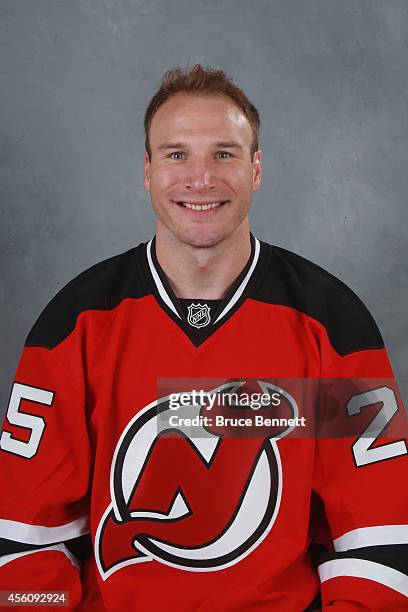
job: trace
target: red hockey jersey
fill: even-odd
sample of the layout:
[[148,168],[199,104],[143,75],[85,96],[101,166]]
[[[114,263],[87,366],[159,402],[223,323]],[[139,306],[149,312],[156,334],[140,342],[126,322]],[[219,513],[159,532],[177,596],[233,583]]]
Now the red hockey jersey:
[[[28,336],[16,374],[0,440],[0,590],[69,593],[69,610],[212,611],[299,611],[333,607],[337,610],[408,610],[408,512],[406,419],[379,331],[369,312],[349,288],[319,267],[288,251],[251,238],[252,249],[249,261],[223,300],[179,300],[173,293],[155,256],[155,240],[98,264],[75,278],[48,304]],[[285,429],[261,428],[258,433],[229,435],[234,426],[216,428],[200,402],[191,401],[191,379],[206,392],[254,385],[272,398],[271,388],[284,399],[280,416],[287,417]],[[349,381],[336,398],[338,421],[316,422],[316,410],[332,410],[326,391],[324,402],[275,381]],[[178,411],[172,404],[171,384],[178,383],[188,400]],[[301,417],[305,413],[314,422],[302,434]],[[242,409],[230,406],[223,414],[243,415]],[[260,419],[265,412],[259,407],[251,412]],[[355,426],[365,416],[364,426]]]

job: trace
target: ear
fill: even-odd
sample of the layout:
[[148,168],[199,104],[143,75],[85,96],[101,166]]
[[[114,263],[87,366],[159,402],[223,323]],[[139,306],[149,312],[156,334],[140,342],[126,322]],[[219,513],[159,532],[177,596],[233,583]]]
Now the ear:
[[145,150],[144,155],[144,187],[146,191],[150,192],[150,161],[148,153]]
[[262,173],[262,152],[260,148],[254,153],[252,162],[253,170],[253,191],[255,192],[259,190],[261,181]]

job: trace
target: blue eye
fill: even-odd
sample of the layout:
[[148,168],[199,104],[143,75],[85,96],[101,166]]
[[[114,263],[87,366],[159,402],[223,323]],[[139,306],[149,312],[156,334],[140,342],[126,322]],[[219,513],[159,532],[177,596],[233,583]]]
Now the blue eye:
[[[222,155],[221,159],[227,159],[232,155],[228,152],[224,151],[219,151],[217,155]],[[228,156],[229,157],[224,157],[224,156]]]
[[[170,157],[173,159],[182,159],[181,155],[182,156],[185,154],[182,152],[174,152],[170,154]],[[181,156],[179,157],[173,157],[175,156]]]

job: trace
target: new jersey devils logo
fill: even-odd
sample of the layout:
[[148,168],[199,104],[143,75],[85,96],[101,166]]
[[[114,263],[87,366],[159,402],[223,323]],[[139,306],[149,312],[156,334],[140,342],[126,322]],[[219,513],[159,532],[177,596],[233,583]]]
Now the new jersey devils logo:
[[[114,453],[111,471],[111,502],[102,517],[96,533],[95,552],[99,572],[104,580],[124,566],[153,560],[188,571],[211,571],[220,570],[238,562],[253,551],[267,535],[276,519],[280,504],[282,485],[281,461],[276,441],[271,438],[229,438],[213,433],[206,428],[195,428],[194,438],[175,427],[159,428],[165,412],[170,410],[168,396],[148,405],[133,418],[123,432]],[[287,415],[290,419],[298,414],[296,402],[290,395],[279,389],[287,401]],[[229,383],[211,391],[236,390],[242,383]],[[202,406],[188,406],[188,417],[200,416]],[[278,388],[268,383],[258,382],[263,392],[274,393]],[[281,438],[289,429],[280,433]]]

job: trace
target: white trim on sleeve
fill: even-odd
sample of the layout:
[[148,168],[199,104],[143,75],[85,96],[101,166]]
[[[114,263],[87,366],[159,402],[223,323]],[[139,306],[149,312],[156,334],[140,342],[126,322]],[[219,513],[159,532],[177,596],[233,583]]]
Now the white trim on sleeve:
[[333,542],[336,552],[344,552],[353,549],[370,546],[404,544],[408,544],[408,525],[386,525],[384,526],[375,526],[357,529],[350,531],[335,539]]
[[17,542],[36,545],[50,544],[69,540],[81,536],[89,532],[89,521],[88,516],[84,516],[69,523],[53,527],[28,524],[10,520],[0,519],[0,537]]
[[375,562],[361,559],[346,558],[327,561],[323,563],[317,568],[321,583],[337,577],[349,577],[362,578],[376,582],[386,586],[408,597],[408,576],[402,572]]

